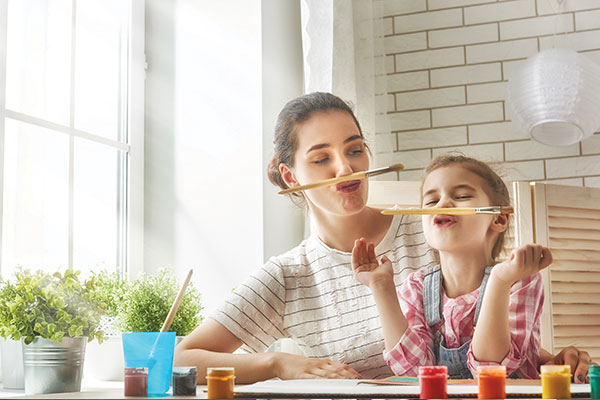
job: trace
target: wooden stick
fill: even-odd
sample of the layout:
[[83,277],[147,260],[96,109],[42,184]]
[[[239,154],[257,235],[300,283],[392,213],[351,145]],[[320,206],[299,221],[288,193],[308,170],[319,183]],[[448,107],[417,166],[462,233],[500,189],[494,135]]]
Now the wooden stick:
[[186,278],[180,289],[174,302],[172,305],[170,310],[160,330],[161,333],[168,331],[172,323],[176,313],[182,300],[186,290],[191,278],[194,269],[190,269]]
[[509,214],[514,212],[513,207],[511,206],[490,206],[492,207],[470,208],[434,208],[436,207],[428,208],[391,208],[382,210],[381,213],[388,215],[395,215],[399,214],[406,215],[462,215],[485,214]]
[[397,171],[404,169],[404,165],[402,163],[398,163],[389,166],[365,171],[361,171],[348,175],[324,180],[290,188],[278,192],[278,194],[287,194],[310,189],[323,186],[333,185],[348,181],[364,179],[368,177],[390,172]]

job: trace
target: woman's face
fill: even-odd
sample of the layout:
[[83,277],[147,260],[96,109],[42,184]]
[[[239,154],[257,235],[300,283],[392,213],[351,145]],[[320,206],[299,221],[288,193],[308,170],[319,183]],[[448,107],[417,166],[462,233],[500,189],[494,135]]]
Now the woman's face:
[[[364,141],[351,115],[345,112],[336,110],[331,110],[326,112],[316,112],[306,121],[297,127],[297,148],[294,158],[294,166],[286,173],[282,171],[284,179],[291,186],[296,186],[347,175],[355,172],[367,170],[369,166],[369,161]],[[360,211],[365,207],[368,191],[367,179],[344,182],[336,185],[321,187],[304,191],[304,195],[311,210],[319,209],[324,212],[337,215],[351,215]]]

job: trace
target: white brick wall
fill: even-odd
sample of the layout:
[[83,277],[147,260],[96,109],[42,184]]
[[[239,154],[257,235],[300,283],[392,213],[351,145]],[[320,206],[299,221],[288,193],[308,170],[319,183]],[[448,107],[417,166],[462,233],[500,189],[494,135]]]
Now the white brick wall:
[[469,65],[449,68],[442,68],[430,71],[431,81],[431,87],[451,86],[472,83],[483,83],[487,82],[500,81],[502,76],[500,63],[494,63],[490,64]]
[[535,16],[535,0],[515,0],[513,1],[494,2],[494,3],[477,6],[467,7],[464,8],[464,14],[465,24],[475,24],[495,21],[494,22]]
[[498,40],[498,28],[496,24],[488,24],[484,25],[478,25],[466,27],[429,31],[428,36],[429,46],[433,48],[440,47],[444,47],[476,43],[490,42]]
[[[507,82],[525,58],[541,50],[553,47],[574,48],[600,64],[600,0],[384,0],[386,67],[388,75],[388,113],[392,133],[389,141],[379,137],[377,149],[393,162],[404,162],[406,169],[398,173],[399,179],[420,179],[423,168],[430,159],[440,153],[455,150],[489,161],[500,161],[505,178],[509,180],[534,180],[573,185],[600,187],[600,132],[581,143],[563,147],[546,146],[532,141],[511,122],[504,103]],[[384,143],[391,147],[383,150]]]

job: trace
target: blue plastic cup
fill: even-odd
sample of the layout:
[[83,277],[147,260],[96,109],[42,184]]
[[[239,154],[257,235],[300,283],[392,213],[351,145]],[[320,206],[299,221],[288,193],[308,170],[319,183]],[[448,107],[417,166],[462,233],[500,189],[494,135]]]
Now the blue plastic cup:
[[131,332],[122,334],[125,368],[148,368],[148,397],[155,397],[166,396],[170,386],[176,335],[175,332]]

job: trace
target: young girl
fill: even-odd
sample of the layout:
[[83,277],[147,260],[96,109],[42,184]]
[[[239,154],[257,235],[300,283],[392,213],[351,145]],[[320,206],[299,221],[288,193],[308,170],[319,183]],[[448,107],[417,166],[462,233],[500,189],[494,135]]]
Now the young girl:
[[[494,265],[502,248],[504,236],[509,224],[508,215],[481,214],[462,216],[439,215],[424,215],[422,221],[424,233],[428,244],[439,251],[440,265],[420,270],[409,276],[396,293],[391,262],[384,256],[380,265],[375,256],[372,245],[363,238],[355,242],[352,259],[353,268],[356,279],[371,289],[380,315],[385,343],[384,358],[395,374],[416,376],[418,367],[424,365],[446,365],[451,378],[472,378],[478,365],[499,364],[506,366],[508,376],[533,379],[538,377],[540,319],[544,296],[540,270],[550,265],[552,258],[549,249],[532,243],[515,249],[506,260]],[[461,207],[510,206],[508,191],[502,179],[485,163],[468,157],[457,155],[442,155],[431,161],[426,170],[422,185],[422,205],[430,208]]]

